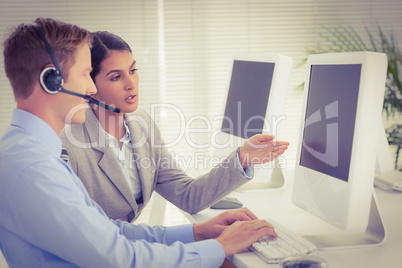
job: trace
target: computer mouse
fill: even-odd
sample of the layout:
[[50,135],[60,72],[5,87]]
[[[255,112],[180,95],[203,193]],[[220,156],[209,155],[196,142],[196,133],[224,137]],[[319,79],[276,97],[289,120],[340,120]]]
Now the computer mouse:
[[282,261],[282,267],[285,268],[327,268],[328,266],[327,262],[321,258],[320,258],[316,256],[308,255],[304,255],[306,256],[294,256],[286,258]]
[[213,209],[234,209],[241,208],[243,205],[244,204],[237,199],[238,198],[228,197],[225,197],[210,207]]

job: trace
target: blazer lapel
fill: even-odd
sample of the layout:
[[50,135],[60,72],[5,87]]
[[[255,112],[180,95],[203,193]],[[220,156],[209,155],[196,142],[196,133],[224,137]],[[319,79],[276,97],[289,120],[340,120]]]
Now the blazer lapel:
[[98,165],[108,178],[116,187],[124,197],[133,209],[134,213],[137,214],[138,210],[138,206],[132,193],[126,181],[125,177],[115,156],[111,148],[109,148],[109,144],[105,132],[100,125],[100,124],[92,110],[93,109],[87,109],[86,114],[87,119],[84,123],[87,129],[91,143],[92,149],[100,151],[102,155],[98,163]]
[[131,137],[133,148],[135,163],[137,167],[142,189],[143,203],[140,208],[144,205],[148,203],[155,186],[154,184],[155,182],[154,178],[155,176],[155,157],[150,153],[149,135],[153,135],[150,132],[151,127],[149,124],[149,122],[135,112],[133,113],[125,115],[127,124],[131,133]]

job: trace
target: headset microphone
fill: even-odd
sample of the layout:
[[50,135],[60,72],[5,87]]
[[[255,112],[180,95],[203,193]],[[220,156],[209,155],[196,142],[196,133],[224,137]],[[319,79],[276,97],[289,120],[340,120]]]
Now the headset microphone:
[[89,103],[98,105],[99,106],[108,110],[116,113],[120,113],[120,109],[119,108],[115,108],[100,102],[89,95],[80,94],[63,88],[62,89],[58,91],[60,92],[72,95],[83,98],[89,101]]
[[33,25],[38,34],[45,45],[48,51],[55,66],[47,67],[40,73],[39,81],[42,87],[47,93],[51,94],[55,94],[61,92],[83,98],[89,101],[89,103],[95,104],[110,111],[117,113],[120,113],[120,109],[118,108],[111,107],[105,104],[100,102],[89,95],[80,94],[63,88],[63,82],[64,82],[58,62],[52,49],[50,45],[47,41],[44,34],[39,25]]

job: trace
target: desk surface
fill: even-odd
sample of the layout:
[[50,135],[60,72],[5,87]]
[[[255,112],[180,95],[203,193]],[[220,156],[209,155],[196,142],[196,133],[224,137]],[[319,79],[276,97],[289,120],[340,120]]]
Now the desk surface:
[[[330,267],[363,267],[367,268],[390,267],[395,267],[395,264],[401,261],[402,247],[402,193],[398,192],[391,193],[375,188],[382,220],[385,227],[387,236],[383,244],[379,246],[350,249],[324,250],[318,252],[318,256],[326,260]],[[257,190],[251,191],[235,191],[231,195],[239,199],[252,211],[260,218],[270,218],[299,234],[303,235],[320,234],[333,234],[342,233],[338,229],[333,227],[326,223],[294,206],[290,201],[291,188],[290,171],[286,177],[288,183],[284,188],[280,189]],[[280,265],[269,265],[264,262],[252,252],[244,252],[239,254],[234,255],[230,260],[238,267],[280,267]],[[222,212],[222,210],[207,209],[199,213],[190,215],[186,214],[190,221],[195,222],[203,222]]]

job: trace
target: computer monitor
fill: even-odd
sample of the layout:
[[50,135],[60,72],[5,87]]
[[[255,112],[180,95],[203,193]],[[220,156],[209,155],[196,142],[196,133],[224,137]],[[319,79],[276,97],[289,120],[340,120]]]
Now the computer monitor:
[[358,233],[365,232],[368,228],[373,196],[373,185],[376,160],[376,145],[379,126],[384,96],[387,66],[387,57],[384,53],[364,52],[348,52],[311,55],[308,59],[307,66],[308,70],[305,84],[301,123],[292,193],[292,202],[297,206],[343,230],[352,233]]
[[[215,140],[214,149],[214,156],[221,159],[227,156],[243,144],[245,140],[256,134],[263,133],[269,133],[278,138],[279,134],[279,125],[287,118],[284,114],[284,107],[289,77],[292,65],[292,58],[287,56],[276,54],[261,54],[248,55],[235,55],[231,61],[227,84],[227,97],[220,123],[221,127],[212,140]],[[276,166],[272,162],[267,164],[255,166],[254,171],[254,179],[250,182],[244,185],[243,189],[275,187],[282,187],[284,183],[282,175],[274,172]],[[277,174],[277,180],[272,178],[272,174]]]

